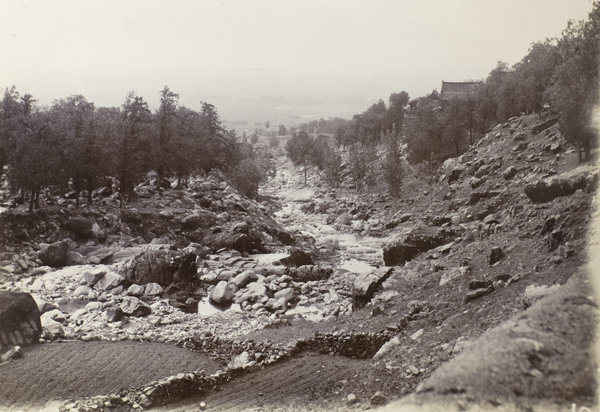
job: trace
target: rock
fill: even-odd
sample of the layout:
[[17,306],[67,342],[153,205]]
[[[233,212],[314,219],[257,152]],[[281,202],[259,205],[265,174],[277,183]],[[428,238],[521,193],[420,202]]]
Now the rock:
[[505,255],[503,251],[500,247],[493,247],[490,253],[489,264],[492,265],[501,260]]
[[132,284],[127,290],[126,294],[130,296],[141,297],[144,292],[144,286],[139,285],[135,284]]
[[0,362],[5,362],[16,359],[21,358],[23,355],[22,350],[20,346],[15,346],[0,356]]
[[93,226],[95,222],[90,219],[82,217],[75,216],[70,218],[64,226],[74,234],[76,238],[90,238],[94,237]]
[[382,406],[386,404],[388,402],[386,397],[380,392],[378,391],[371,397],[370,402],[371,406]]
[[239,300],[240,304],[246,301],[255,302],[261,300],[266,297],[268,292],[266,287],[263,283],[257,282],[251,282],[248,286],[246,291],[242,295]]
[[548,119],[539,123],[538,123],[531,128],[531,133],[535,135],[555,124],[558,122],[558,116],[556,116]]
[[292,288],[285,288],[281,290],[274,293],[274,298],[278,300],[280,299],[284,299],[286,303],[286,304],[295,300],[296,298],[296,293],[294,289]]
[[354,394],[352,393],[347,396],[347,403],[349,404],[353,404],[357,402],[357,396]]
[[115,307],[110,307],[106,310],[106,314],[107,322],[111,322],[110,323],[119,321],[123,318],[124,314],[123,310],[119,307]]
[[100,269],[93,269],[95,270],[88,271],[84,273],[84,279],[87,284],[88,285],[93,287],[106,273],[106,270]]
[[194,213],[183,218],[180,223],[183,229],[188,230],[195,230],[201,228],[209,228],[213,226],[218,220],[218,216],[214,213],[206,211],[195,211]]
[[483,179],[476,177],[474,177],[470,179],[469,184],[472,189],[475,189],[479,187],[483,183]]
[[32,344],[37,343],[41,332],[41,322],[38,307],[35,300],[30,294],[26,293],[6,291],[0,291],[0,353],[4,352],[15,346],[26,346]]
[[470,290],[464,298],[464,302],[467,303],[489,294],[493,292],[494,291],[494,287],[495,286],[491,285],[489,287],[472,290]]
[[401,241],[392,242],[384,247],[383,252],[384,262],[386,266],[395,266],[400,265],[414,258],[419,253],[424,252],[446,243],[448,236],[444,230],[428,227],[415,228],[405,235]]
[[540,180],[526,185],[524,189],[526,196],[534,203],[544,203],[549,202],[559,197],[570,196],[580,189],[585,189],[587,185],[586,181],[587,173],[582,173],[578,175],[566,178],[556,177],[544,180]]
[[57,308],[56,304],[37,298],[33,298],[36,302],[40,316],[47,312],[51,311]]
[[420,372],[418,368],[413,365],[409,365],[408,368],[409,372],[414,375],[418,375]]
[[311,254],[299,248],[295,247],[291,247],[289,251],[289,256],[285,258],[281,259],[281,263],[286,266],[297,266],[295,267],[306,265],[313,265],[313,258]]
[[140,211],[134,208],[130,209],[120,209],[120,217],[123,222],[128,223],[133,223],[138,224],[143,222],[143,217]]
[[122,301],[120,307],[123,313],[129,316],[140,317],[149,315],[152,311],[151,307],[139,299],[135,297],[131,296],[125,296]]
[[125,278],[129,282],[141,285],[151,283],[157,283],[163,287],[165,287],[172,283],[176,278],[180,281],[187,283],[196,278],[197,271],[196,264],[196,255],[192,252],[181,252],[170,250],[160,246],[153,246],[149,247],[145,247],[126,264],[121,268],[120,272]]
[[157,283],[149,283],[145,285],[144,292],[144,296],[154,297],[157,296],[161,295],[163,291],[163,288]]
[[451,184],[459,179],[460,176],[465,169],[465,166],[464,166],[460,164],[456,165],[448,174],[448,183]]
[[345,226],[350,224],[352,220],[352,216],[348,213],[347,212],[343,213],[335,219],[334,224],[334,225]]
[[91,292],[94,290],[89,286],[87,285],[80,285],[74,290],[73,295],[77,297],[78,296],[86,296]]
[[46,339],[52,340],[58,338],[65,338],[66,334],[62,325],[56,321],[50,320],[44,325],[43,330],[42,336]]
[[42,262],[45,265],[53,267],[61,267],[67,265],[67,254],[69,251],[69,242],[62,240],[64,241],[57,242],[50,244],[42,244],[37,256]]
[[65,322],[66,318],[66,316],[63,312],[58,309],[54,309],[52,310],[47,312],[43,314],[42,314],[40,318],[42,327],[43,327],[48,323],[51,321],[55,321],[61,323]]
[[245,351],[235,357],[227,366],[228,368],[233,370],[245,368],[251,362],[250,359],[250,354],[246,351]]
[[373,357],[372,360],[377,360],[382,358],[389,353],[395,348],[399,346],[400,346],[400,340],[398,336],[395,336],[395,337],[384,344]]
[[210,294],[209,299],[213,302],[217,304],[225,304],[230,303],[234,296],[234,293],[226,281],[220,281],[213,290]]
[[233,284],[239,289],[243,288],[251,282],[258,280],[257,276],[255,272],[250,270],[248,270],[239,274],[232,279],[231,282]]
[[509,180],[513,178],[516,174],[517,173],[517,169],[513,166],[509,166],[503,173],[503,177],[505,180]]
[[362,308],[372,299],[375,292],[384,281],[389,277],[393,270],[391,267],[386,267],[382,268],[378,268],[370,272],[370,273],[358,275],[355,280],[353,286],[353,303],[355,307]]
[[66,257],[66,265],[69,266],[77,265],[81,265],[85,264],[86,259],[85,258],[81,253],[74,251],[68,251]]
[[97,283],[93,286],[94,290],[101,291],[106,291],[119,286],[124,282],[125,278],[117,273],[113,272],[106,272],[102,277]]

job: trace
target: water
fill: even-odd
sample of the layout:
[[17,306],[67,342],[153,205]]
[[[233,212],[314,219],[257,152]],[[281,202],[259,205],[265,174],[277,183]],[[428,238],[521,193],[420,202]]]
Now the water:
[[207,297],[198,302],[198,307],[197,311],[198,315],[203,316],[210,316],[215,314],[219,314],[224,312],[227,310],[232,310],[236,312],[241,312],[242,310],[239,304],[234,303],[226,305],[217,305],[210,302]]

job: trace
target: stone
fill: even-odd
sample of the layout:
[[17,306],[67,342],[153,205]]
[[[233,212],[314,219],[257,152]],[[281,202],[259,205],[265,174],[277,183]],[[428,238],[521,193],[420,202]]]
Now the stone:
[[267,290],[266,286],[262,283],[258,282],[251,282],[248,286],[246,291],[242,295],[239,299],[239,303],[247,301],[255,302],[267,297]]
[[251,282],[257,280],[257,276],[255,272],[250,270],[247,270],[235,276],[231,281],[231,283],[235,285],[238,289],[244,288],[246,286]]
[[250,354],[246,351],[245,351],[238,355],[227,365],[229,369],[233,369],[232,370],[244,368],[250,363]]
[[218,216],[214,213],[206,211],[195,211],[194,213],[183,218],[180,223],[183,229],[188,230],[195,230],[201,228],[209,228],[213,226],[218,220]]
[[334,224],[334,225],[345,226],[350,224],[352,220],[352,216],[348,213],[347,212],[343,213],[335,219]]
[[385,266],[397,266],[413,259],[418,254],[432,249],[445,243],[449,240],[444,229],[440,229],[428,227],[415,228],[405,235],[402,240],[387,244],[383,249],[383,255]]
[[40,315],[41,315],[52,310],[57,309],[57,308],[56,304],[49,302],[39,298],[37,298],[33,297],[36,302]]
[[197,271],[196,262],[196,254],[192,252],[186,253],[168,249],[163,246],[150,246],[145,247],[126,264],[121,268],[120,273],[128,282],[139,284],[157,283],[163,287],[166,287],[176,279],[187,283],[196,278]]
[[408,368],[409,372],[414,375],[418,375],[420,372],[418,368],[413,365],[409,365]]
[[583,173],[569,177],[561,177],[559,176],[544,180],[540,180],[526,185],[524,188],[525,193],[530,200],[534,203],[544,203],[549,202],[559,197],[570,196],[580,189],[585,189],[587,185],[586,181],[587,173]]
[[84,256],[80,253],[75,251],[68,251],[66,257],[66,265],[69,266],[77,265],[81,265],[85,264],[86,260]]
[[163,288],[157,283],[152,282],[154,283],[149,283],[145,285],[144,292],[144,296],[154,297],[157,296],[161,295],[163,291]]
[[94,233],[93,229],[94,221],[90,219],[82,217],[75,216],[70,218],[65,225],[67,229],[71,231],[75,236],[75,238],[90,238],[94,237]]
[[370,398],[370,402],[371,406],[382,406],[384,405],[388,402],[386,397],[384,396],[382,392],[378,391]]
[[25,346],[37,343],[42,330],[40,315],[37,304],[33,297],[27,293],[7,291],[0,291],[0,353],[4,352],[15,346]]
[[349,404],[353,404],[357,402],[357,396],[354,394],[352,393],[347,396],[347,403]]
[[0,356],[0,362],[5,362],[16,359],[20,358],[23,356],[22,349],[20,346],[15,346]]
[[396,336],[390,340],[383,345],[381,347],[373,357],[373,360],[378,360],[382,358],[392,351],[395,348],[400,346],[400,340],[398,336]]
[[505,255],[501,247],[493,247],[490,253],[489,264],[492,265],[500,261]]
[[274,293],[274,298],[278,300],[280,299],[284,299],[286,303],[286,304],[295,300],[297,296],[296,291],[292,288],[284,288]]
[[107,321],[111,323],[120,321],[123,318],[124,314],[123,310],[120,307],[116,306],[118,307],[111,307],[106,310],[106,315]]
[[144,286],[139,285],[135,284],[132,284],[127,290],[126,294],[130,296],[141,297],[144,292]]
[[495,286],[491,285],[489,287],[485,288],[481,288],[469,291],[464,298],[464,302],[467,303],[489,294],[493,292],[494,291],[494,287]]
[[43,314],[42,314],[40,318],[42,327],[43,327],[50,321],[55,321],[61,323],[65,322],[66,318],[66,315],[59,309],[54,309],[52,310],[47,312]]
[[359,274],[355,279],[353,286],[353,304],[358,308],[362,308],[372,299],[375,292],[379,287],[390,275],[393,271],[393,267],[384,267],[382,268],[378,268],[366,274]]
[[50,320],[49,322],[44,325],[43,332],[42,336],[46,339],[52,340],[58,338],[65,338],[66,334],[62,325],[55,321]]
[[124,282],[125,278],[117,273],[113,272],[108,272],[93,286],[94,290],[101,291],[106,291],[119,286]]
[[88,271],[84,273],[84,279],[87,284],[88,285],[93,287],[106,273],[106,270],[100,269],[93,269],[95,270]]
[[516,167],[512,166],[511,166],[504,170],[504,171],[502,175],[505,180],[509,180],[513,178],[517,173],[517,171]]
[[149,315],[152,311],[151,307],[139,299],[135,297],[131,296],[126,296],[121,303],[120,307],[123,313],[129,316],[140,317]]
[[80,285],[74,290],[73,295],[77,297],[80,296],[87,296],[89,293],[93,291],[93,290],[90,286],[86,285]]
[[217,304],[226,304],[231,302],[234,296],[234,293],[226,281],[220,281],[213,290],[210,294],[209,299],[213,302]]
[[50,244],[42,244],[37,256],[42,262],[45,265],[53,267],[61,267],[67,265],[67,254],[69,251],[69,243],[66,241],[61,241]]
[[448,174],[448,183],[451,184],[457,181],[462,173],[466,168],[462,165],[461,166],[460,164],[455,166],[455,168],[451,170]]
[[289,256],[285,258],[281,259],[281,263],[286,266],[296,266],[313,265],[314,263],[312,255],[308,252],[296,247],[291,247],[289,251]]

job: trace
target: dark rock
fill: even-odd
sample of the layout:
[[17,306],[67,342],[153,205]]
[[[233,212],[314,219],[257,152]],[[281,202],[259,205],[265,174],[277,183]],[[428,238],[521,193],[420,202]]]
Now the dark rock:
[[76,217],[72,217],[66,222],[65,227],[69,230],[78,238],[94,238],[94,233],[93,229],[94,221],[83,217],[74,216]]
[[544,222],[543,227],[542,225],[541,235],[544,235],[549,232],[554,228],[556,221],[556,217],[554,216],[549,216]]
[[533,134],[537,134],[546,129],[547,129],[558,122],[558,116],[554,117],[552,117],[535,125],[531,128],[531,133]]
[[281,263],[286,266],[296,266],[313,265],[313,258],[311,254],[301,249],[296,247],[292,247],[289,251],[289,256],[285,258],[281,259]]
[[474,280],[469,283],[469,290],[486,289],[492,285],[492,281],[490,280]]
[[500,247],[493,247],[490,253],[489,264],[492,265],[501,260],[505,255],[503,251]]
[[464,298],[464,302],[467,303],[489,294],[493,292],[495,288],[491,285],[486,288],[482,288],[473,290],[470,290]]
[[152,311],[149,305],[148,305],[139,299],[135,297],[129,296],[125,296],[122,301],[120,307],[123,313],[129,316],[140,317],[149,315]]
[[524,151],[528,146],[528,142],[522,142],[512,148],[512,151],[517,152]]
[[134,208],[130,209],[121,209],[120,212],[120,216],[122,221],[128,223],[140,223],[143,221],[143,217],[140,211]]
[[214,225],[218,219],[217,215],[214,213],[206,211],[195,211],[194,213],[185,217],[181,221],[181,225],[183,229],[188,230],[194,230],[200,228],[208,228]]
[[196,255],[192,252],[184,253],[163,248],[158,248],[148,247],[142,252],[132,258],[130,262],[123,266],[120,273],[124,276],[128,283],[133,283],[141,285],[149,283],[157,283],[164,287],[176,280],[191,284],[196,276]]
[[15,346],[24,346],[37,343],[42,330],[39,310],[35,301],[31,295],[27,293],[4,291],[0,291],[0,353],[4,352]]
[[53,267],[61,267],[67,265],[67,255],[69,251],[69,243],[65,241],[61,241],[50,244],[43,244],[39,252],[38,253],[38,257],[42,262],[45,265]]
[[558,247],[562,242],[564,237],[564,233],[560,230],[556,229],[558,230],[553,230],[548,237],[548,251],[553,251],[558,248]]
[[459,165],[456,167],[448,173],[448,183],[450,184],[458,180],[460,176],[465,169],[463,165]]
[[123,318],[124,314],[123,309],[122,311],[121,307],[116,306],[118,307],[109,307],[106,311],[106,317],[108,322],[117,322],[119,321]]
[[559,197],[569,196],[576,192],[579,189],[585,189],[587,185],[586,180],[586,176],[581,175],[568,179],[564,179],[556,178],[549,181],[545,180],[541,180],[525,186],[525,193],[533,203],[542,203],[549,202]]

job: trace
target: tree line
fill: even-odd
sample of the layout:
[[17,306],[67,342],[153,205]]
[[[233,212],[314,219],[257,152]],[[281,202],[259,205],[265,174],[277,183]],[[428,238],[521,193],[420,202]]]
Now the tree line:
[[30,200],[30,208],[39,207],[40,192],[73,190],[78,208],[80,194],[86,193],[88,202],[92,204],[92,191],[106,185],[107,177],[116,177],[122,200],[135,197],[134,187],[152,171],[156,172],[158,189],[166,177],[177,178],[177,185],[185,185],[189,176],[218,169],[226,173],[242,193],[255,196],[259,182],[265,180],[270,166],[266,155],[259,153],[248,143],[240,142],[234,130],[227,131],[222,125],[216,108],[211,103],[201,102],[201,111],[195,111],[177,103],[180,96],[165,86],[159,93],[160,105],[153,113],[145,99],[134,92],[128,93],[121,107],[97,107],[83,96],[76,95],[54,101],[50,108],[39,108],[31,94],[20,95],[13,85],[6,89],[0,104],[0,178],[6,169],[10,192],[25,194]]
[[336,144],[348,147],[351,153],[369,153],[368,147],[380,144],[393,127],[407,145],[408,159],[413,164],[424,162],[433,167],[449,157],[458,156],[466,151],[470,145],[497,124],[505,122],[513,116],[546,112],[548,116],[557,116],[561,133],[578,149],[580,161],[588,160],[595,140],[595,131],[593,127],[593,107],[600,98],[599,88],[600,48],[600,2],[595,1],[587,20],[576,22],[570,21],[560,37],[534,43],[522,60],[511,66],[501,60],[483,81],[471,92],[460,98],[441,101],[437,92],[410,101],[407,92],[391,93],[387,105],[382,99],[350,120],[336,119],[314,121],[301,126],[306,132],[331,134]]

